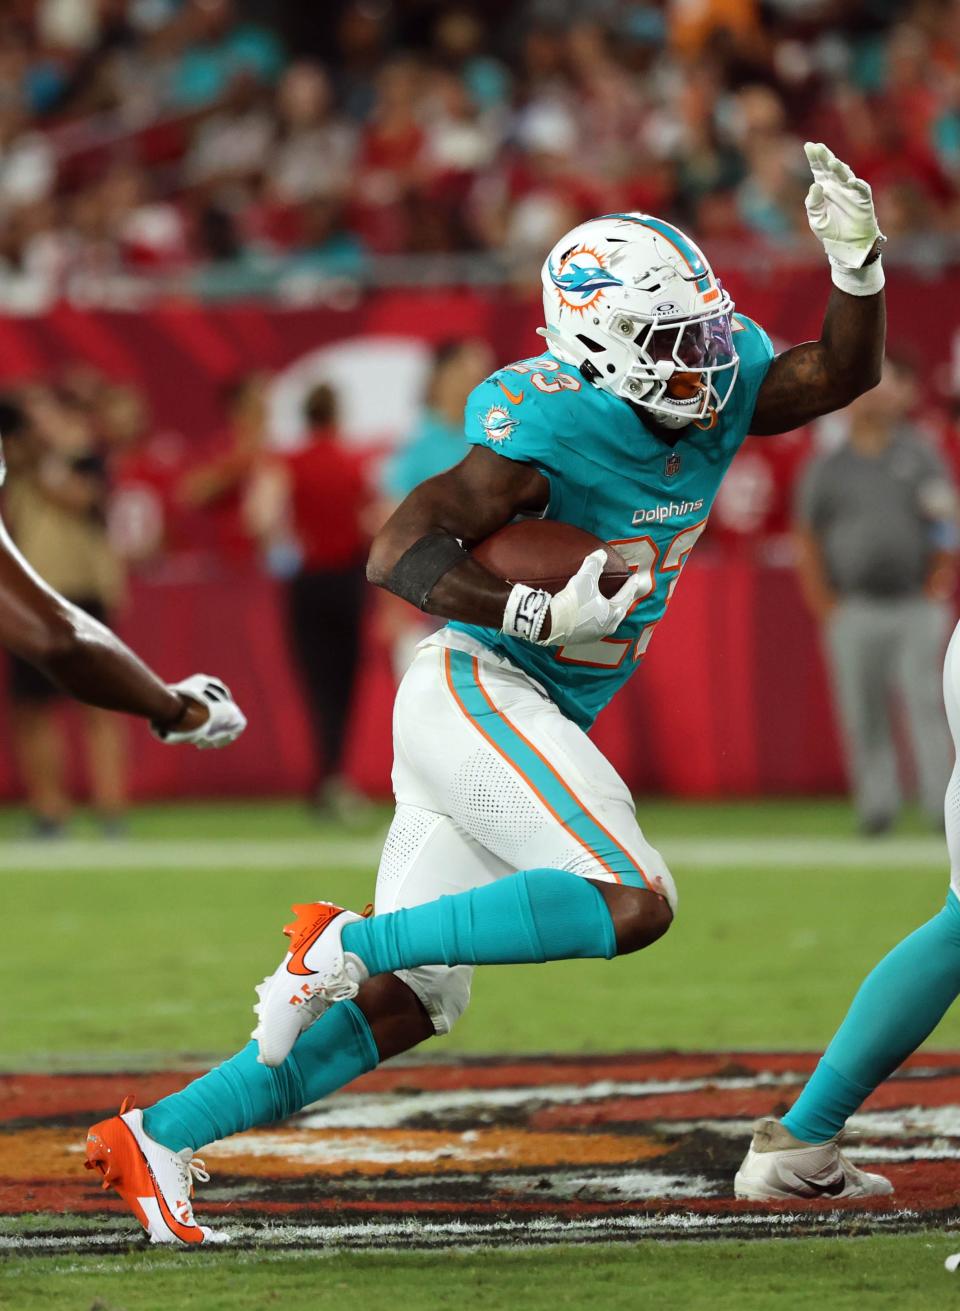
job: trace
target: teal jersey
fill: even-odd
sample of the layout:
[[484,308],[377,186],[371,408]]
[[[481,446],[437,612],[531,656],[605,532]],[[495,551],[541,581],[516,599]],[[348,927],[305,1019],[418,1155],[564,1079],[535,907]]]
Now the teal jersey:
[[551,495],[543,517],[583,528],[616,548],[645,581],[641,598],[614,635],[587,644],[539,647],[494,629],[456,622],[449,625],[506,658],[541,684],[565,715],[586,729],[634,671],[646,651],[689,554],[702,532],[721,481],[747,433],[759,390],[774,353],[768,335],[747,317],[734,315],[734,339],[740,359],[739,372],[728,402],[710,428],[689,425],[672,447],[655,435],[629,403],[585,381],[577,369],[548,354],[508,365],[494,373],[472,392],[466,407],[466,439],[470,444],[488,447],[503,457],[534,465],[548,480]]

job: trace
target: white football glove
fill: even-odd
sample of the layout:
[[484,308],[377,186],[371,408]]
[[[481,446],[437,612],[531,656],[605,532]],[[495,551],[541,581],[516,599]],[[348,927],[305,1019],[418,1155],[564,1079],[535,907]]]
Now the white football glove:
[[198,673],[170,686],[172,690],[205,706],[208,713],[205,721],[193,730],[165,730],[152,724],[151,729],[155,737],[167,744],[193,744],[200,749],[221,748],[235,741],[246,728],[247,720],[224,683],[210,676]]
[[822,143],[806,142],[805,151],[814,179],[805,200],[809,226],[824,247],[833,271],[833,282],[842,290],[855,295],[872,295],[883,287],[883,271],[879,259],[864,265],[875,244],[886,240],[878,226],[870,186],[859,178]]
[[[600,592],[599,582],[607,556],[606,550],[598,549],[587,556],[579,569],[562,589],[553,595],[521,584],[516,584],[506,605],[503,631],[538,644],[550,646],[588,642],[613,633],[620,625],[637,598],[642,584],[638,577],[632,575],[611,599]],[[541,639],[540,634],[547,612],[550,617],[550,635]]]

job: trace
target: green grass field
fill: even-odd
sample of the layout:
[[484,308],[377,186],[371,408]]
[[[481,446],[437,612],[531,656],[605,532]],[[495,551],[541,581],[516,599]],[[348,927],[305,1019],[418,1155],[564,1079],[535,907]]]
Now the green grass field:
[[940,1311],[960,1300],[956,1279],[943,1269],[943,1235],[930,1233],[892,1238],[655,1244],[490,1253],[428,1253],[266,1257],[260,1253],[132,1253],[125,1258],[15,1261],[0,1271],[0,1305],[21,1311],[210,1311],[270,1311],[290,1304],[307,1311],[415,1311],[579,1311],[596,1308],[624,1311],[646,1306],[657,1311],[859,1311],[882,1307],[913,1311]]
[[[0,970],[7,1004],[0,1034],[0,1066],[8,1071],[161,1068],[225,1056],[246,1041],[252,1022],[252,984],[277,962],[289,902],[321,895],[359,907],[371,898],[376,848],[387,814],[377,812],[359,833],[318,824],[293,805],[156,807],[134,815],[128,840],[103,844],[83,828],[69,844],[28,845],[18,840],[24,818],[14,811],[0,815],[4,915],[0,919]],[[458,1029],[430,1052],[609,1051],[654,1048],[822,1048],[865,972],[900,937],[940,908],[947,880],[944,844],[909,817],[897,837],[872,844],[853,839],[850,811],[837,803],[784,803],[711,806],[655,803],[640,805],[641,823],[672,865],[681,892],[681,912],[672,932],[649,952],[620,961],[490,969],[478,977],[472,1007]],[[960,1294],[941,1264],[960,1236],[917,1235],[857,1239],[690,1243],[479,1254],[315,1255],[135,1252],[124,1258],[7,1256],[0,1273],[0,1307],[129,1311],[153,1308],[268,1308],[292,1298],[306,1307],[426,1308],[476,1304],[486,1307],[635,1306],[645,1297],[656,1307],[943,1307]],[[960,1048],[960,1013],[948,1017],[931,1042],[939,1048]]]

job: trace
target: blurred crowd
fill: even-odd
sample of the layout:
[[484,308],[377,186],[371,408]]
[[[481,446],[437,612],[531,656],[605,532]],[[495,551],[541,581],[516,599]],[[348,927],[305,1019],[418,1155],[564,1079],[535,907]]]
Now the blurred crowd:
[[805,245],[803,139],[823,139],[873,184],[887,234],[937,243],[957,230],[960,171],[960,2],[954,0],[521,0],[483,4],[421,0],[341,0],[313,23],[308,7],[237,0],[8,0],[0,9],[0,272],[60,290],[122,273],[235,272],[283,257],[321,274],[359,276],[374,255],[477,252],[542,255],[559,233],[590,214],[627,209],[651,210],[691,227],[702,241],[790,251]]

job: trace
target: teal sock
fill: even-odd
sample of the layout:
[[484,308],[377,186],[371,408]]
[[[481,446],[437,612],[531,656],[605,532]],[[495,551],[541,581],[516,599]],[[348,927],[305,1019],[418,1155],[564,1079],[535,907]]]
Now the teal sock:
[[960,903],[951,891],[943,910],[896,946],[872,971],[860,988],[842,1024],[792,1108],[782,1122],[795,1137],[811,1143],[822,1142],[836,1134],[861,1103],[929,1036],[960,992]]
[[613,921],[599,888],[574,874],[554,869],[533,869],[508,876],[486,886],[349,924],[342,932],[343,947],[360,958],[372,975],[429,964],[486,964],[543,962],[549,960],[615,956],[616,944]]
[[144,1111],[144,1129],[150,1137],[176,1152],[187,1146],[194,1152],[205,1145],[250,1128],[280,1120],[349,1083],[378,1064],[379,1054],[366,1017],[353,1002],[342,1002],[331,1008],[300,1036],[287,1059],[275,1069],[258,1063],[256,1042],[252,1041],[229,1060]]

